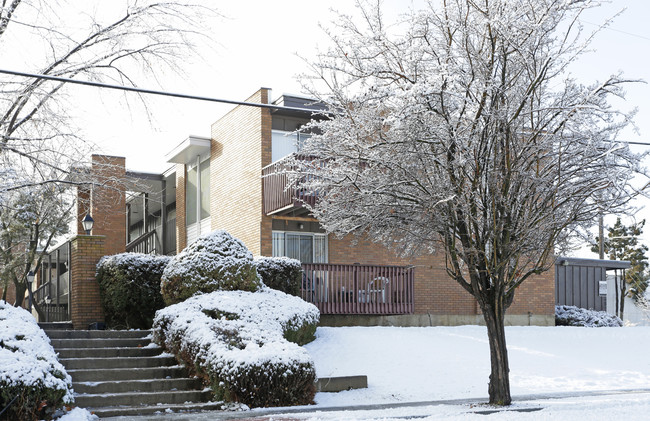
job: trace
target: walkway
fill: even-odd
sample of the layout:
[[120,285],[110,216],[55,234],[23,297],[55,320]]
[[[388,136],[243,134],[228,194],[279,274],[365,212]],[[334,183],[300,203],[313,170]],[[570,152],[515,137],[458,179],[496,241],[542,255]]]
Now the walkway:
[[[399,408],[415,408],[428,406],[451,405],[472,406],[485,404],[487,398],[469,398],[467,399],[454,399],[417,402],[402,402],[372,405],[373,404],[363,405],[332,407],[306,406],[274,408],[265,408],[248,411],[213,411],[198,413],[180,413],[160,414],[136,417],[119,417],[109,418],[110,420],[163,421],[201,421],[224,420],[257,421],[264,421],[269,420],[268,416],[273,416],[273,421],[286,421],[307,419],[313,413],[334,413],[344,411],[360,411],[383,410]],[[650,388],[638,389],[607,390],[597,391],[580,391],[561,393],[533,394],[513,396],[513,402],[518,403],[529,401],[583,397],[612,396],[634,394],[650,394]],[[488,414],[497,411],[509,411],[518,410],[527,412],[537,410],[533,408],[496,408],[485,406],[484,409],[476,410],[471,412]]]

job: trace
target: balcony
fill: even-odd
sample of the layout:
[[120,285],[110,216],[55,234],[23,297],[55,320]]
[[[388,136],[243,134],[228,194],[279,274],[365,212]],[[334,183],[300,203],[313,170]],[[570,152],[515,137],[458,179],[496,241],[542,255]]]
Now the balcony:
[[391,266],[350,264],[302,264],[303,274],[303,280],[301,295],[303,299],[317,306],[322,314],[342,315],[357,314],[380,315],[412,314],[414,310],[414,268],[410,266]]
[[288,186],[289,182],[288,173],[296,168],[290,166],[288,156],[267,166],[262,169],[263,197],[263,206],[265,215],[282,215],[291,213],[296,214],[305,213],[304,204],[312,206],[316,203],[317,195],[305,189],[299,189],[292,186]]

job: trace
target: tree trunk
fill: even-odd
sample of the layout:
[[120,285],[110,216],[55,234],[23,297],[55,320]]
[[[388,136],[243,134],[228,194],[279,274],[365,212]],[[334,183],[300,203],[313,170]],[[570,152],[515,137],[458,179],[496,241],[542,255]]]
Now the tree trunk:
[[490,348],[491,370],[489,385],[489,403],[493,405],[498,405],[503,406],[511,404],[511,400],[509,380],[509,367],[504,325],[505,310],[503,306],[495,305],[490,305],[482,310],[488,333],[488,339]]
[[26,285],[22,282],[14,282],[15,290],[15,297],[14,306],[17,307],[22,307],[24,301],[26,290],[27,292]]

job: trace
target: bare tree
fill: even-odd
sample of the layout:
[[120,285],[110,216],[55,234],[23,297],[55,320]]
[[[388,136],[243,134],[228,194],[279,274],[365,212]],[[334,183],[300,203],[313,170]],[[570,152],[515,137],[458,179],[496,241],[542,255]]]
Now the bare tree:
[[407,15],[401,23],[390,26],[383,21],[380,4],[360,3],[361,20],[343,15],[330,35],[334,46],[319,55],[304,86],[316,97],[329,106],[327,117],[311,123],[313,135],[293,162],[299,169],[293,181],[321,195],[312,211],[329,233],[364,235],[406,254],[429,253],[440,247],[446,253],[447,274],[477,300],[487,327],[491,359],[489,402],[508,406],[511,402],[504,318],[518,287],[531,276],[550,269],[555,251],[562,252],[570,240],[590,227],[602,210],[614,213],[625,207],[635,192],[631,182],[640,160],[623,144],[612,142],[631,117],[607,104],[610,96],[622,96],[620,76],[586,86],[566,75],[567,67],[584,51],[593,34],[582,35],[578,16],[598,2],[539,0],[447,0]]
[[[14,305],[18,306],[22,305],[27,291],[30,287],[27,280],[28,272],[40,266],[49,249],[69,231],[69,224],[75,204],[69,188],[63,185],[47,184],[28,189],[20,189],[5,195],[5,200],[0,205],[0,276],[3,286],[2,300],[6,301],[8,287],[11,282],[14,286],[15,296]],[[37,302],[32,302],[42,321],[45,316]]]
[[[194,42],[202,36],[203,18],[214,15],[212,8],[175,1],[137,0],[123,0],[116,2],[53,0],[0,0],[0,52],[4,65],[32,73],[65,78],[82,78],[87,80],[137,86],[139,80],[154,81],[167,70],[181,71],[180,60],[194,53]],[[65,178],[70,168],[80,159],[86,159],[89,142],[77,129],[70,117],[70,112],[75,106],[74,98],[69,96],[66,82],[1,75],[0,80],[0,159],[3,165],[0,192],[46,183],[71,181]],[[42,170],[35,179],[27,179],[20,168],[25,165]]]

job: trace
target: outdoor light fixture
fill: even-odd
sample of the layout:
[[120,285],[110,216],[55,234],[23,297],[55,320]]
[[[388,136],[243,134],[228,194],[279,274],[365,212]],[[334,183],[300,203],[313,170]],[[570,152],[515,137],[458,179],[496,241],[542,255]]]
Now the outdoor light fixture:
[[93,219],[88,212],[81,222],[84,230],[86,231],[86,235],[90,235],[90,233],[92,229],[94,224],[94,220]]
[[30,270],[27,275],[27,280],[29,284],[32,284],[34,280],[35,276],[34,272],[31,270]]

